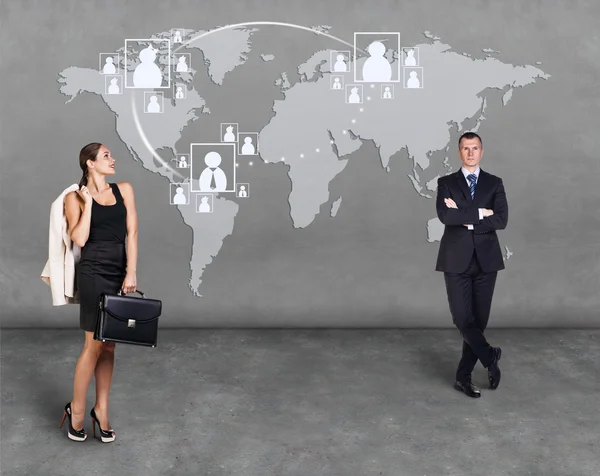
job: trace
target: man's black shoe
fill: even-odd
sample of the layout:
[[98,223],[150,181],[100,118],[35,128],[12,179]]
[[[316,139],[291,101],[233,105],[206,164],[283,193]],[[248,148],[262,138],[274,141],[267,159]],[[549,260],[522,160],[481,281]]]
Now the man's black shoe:
[[455,389],[462,392],[466,395],[472,398],[477,398],[481,397],[481,393],[479,389],[469,381],[467,382],[463,382],[456,380],[454,386]]
[[500,382],[501,376],[501,372],[498,363],[501,357],[501,351],[500,347],[493,348],[494,352],[494,360],[488,368],[488,374],[489,388],[493,390],[497,388]]

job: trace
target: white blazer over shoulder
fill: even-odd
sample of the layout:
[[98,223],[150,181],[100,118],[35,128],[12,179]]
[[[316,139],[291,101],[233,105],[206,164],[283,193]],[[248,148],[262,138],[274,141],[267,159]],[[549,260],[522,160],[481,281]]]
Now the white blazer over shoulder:
[[79,303],[79,298],[75,283],[75,266],[81,255],[81,248],[72,241],[69,233],[64,201],[67,194],[80,189],[78,184],[72,184],[59,195],[51,205],[49,228],[49,256],[41,275],[41,279],[51,287],[52,301],[54,306]]

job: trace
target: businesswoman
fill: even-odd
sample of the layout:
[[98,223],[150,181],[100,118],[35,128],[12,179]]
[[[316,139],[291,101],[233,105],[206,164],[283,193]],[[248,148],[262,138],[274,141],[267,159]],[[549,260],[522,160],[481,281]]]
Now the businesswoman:
[[76,267],[76,275],[80,304],[80,326],[85,332],[85,343],[75,369],[73,398],[65,407],[60,427],[68,415],[69,421],[68,437],[75,441],[85,441],[87,435],[83,426],[87,391],[93,374],[96,382],[96,402],[90,413],[94,435],[97,423],[102,443],[115,441],[115,432],[109,424],[108,411],[109,394],[113,372],[115,344],[98,341],[93,338],[97,317],[98,304],[101,293],[115,294],[120,290],[127,294],[136,290],[136,269],[138,245],[137,216],[132,185],[128,182],[108,183],[106,178],[115,174],[115,160],[108,149],[101,143],[90,143],[80,150],[79,163],[83,173],[79,191],[70,192],[65,198],[65,210],[70,237],[74,243],[81,247],[81,258]]

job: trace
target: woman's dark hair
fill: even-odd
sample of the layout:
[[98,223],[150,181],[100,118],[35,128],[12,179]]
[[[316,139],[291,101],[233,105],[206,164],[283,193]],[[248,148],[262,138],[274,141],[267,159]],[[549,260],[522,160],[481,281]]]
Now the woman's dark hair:
[[102,145],[101,143],[90,143],[83,147],[80,152],[79,157],[79,163],[81,168],[83,172],[83,175],[79,183],[80,188],[88,183],[88,171],[87,160],[95,161],[99,150]]

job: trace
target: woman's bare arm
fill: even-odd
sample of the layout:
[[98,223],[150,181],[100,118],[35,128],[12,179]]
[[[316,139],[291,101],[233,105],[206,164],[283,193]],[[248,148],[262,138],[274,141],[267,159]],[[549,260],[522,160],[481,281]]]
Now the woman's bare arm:
[[92,204],[90,203],[86,203],[78,196],[77,192],[70,192],[65,198],[65,211],[68,225],[69,235],[73,242],[80,247],[83,247],[89,238]]
[[138,246],[138,220],[134,197],[134,193],[132,185],[128,182],[120,182],[118,185],[123,197],[127,212],[126,224],[127,230],[127,243],[126,247],[127,253],[127,273],[135,274],[137,270]]

